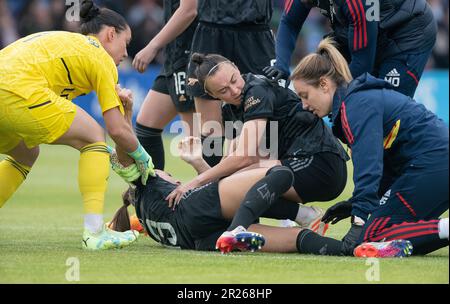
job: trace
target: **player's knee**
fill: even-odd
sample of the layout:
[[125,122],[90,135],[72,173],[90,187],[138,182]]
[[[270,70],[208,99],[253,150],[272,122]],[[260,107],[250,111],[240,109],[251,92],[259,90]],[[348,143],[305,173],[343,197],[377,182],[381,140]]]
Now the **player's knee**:
[[281,185],[283,185],[283,189],[287,188],[284,192],[288,190],[293,185],[294,179],[294,175],[291,169],[288,167],[280,165],[278,165],[271,168],[267,171],[266,176],[271,176]]
[[35,162],[39,156],[40,152],[40,150],[39,146],[35,147],[30,150],[30,160],[31,164],[29,166],[31,167]]
[[36,161],[39,155],[40,151],[39,146],[30,149],[26,148],[23,144],[22,148],[14,150],[6,154],[10,155],[19,166],[32,167]]
[[85,134],[87,135],[80,138],[74,139],[72,146],[78,150],[80,150],[85,147],[92,144],[106,141],[105,136],[103,129],[101,127],[97,128],[93,128],[89,133],[91,134]]

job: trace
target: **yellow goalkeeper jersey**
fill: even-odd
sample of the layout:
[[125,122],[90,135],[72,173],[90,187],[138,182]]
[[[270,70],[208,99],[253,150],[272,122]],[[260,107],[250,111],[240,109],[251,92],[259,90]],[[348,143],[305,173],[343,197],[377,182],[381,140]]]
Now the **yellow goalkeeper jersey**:
[[35,92],[44,88],[49,88],[58,95],[67,99],[71,100],[78,96],[95,91],[97,95],[102,113],[117,106],[123,114],[123,107],[115,89],[118,79],[118,70],[112,58],[105,50],[95,37],[75,33],[59,31],[51,31],[32,34],[13,43],[0,51],[0,89],[12,92],[27,100]]

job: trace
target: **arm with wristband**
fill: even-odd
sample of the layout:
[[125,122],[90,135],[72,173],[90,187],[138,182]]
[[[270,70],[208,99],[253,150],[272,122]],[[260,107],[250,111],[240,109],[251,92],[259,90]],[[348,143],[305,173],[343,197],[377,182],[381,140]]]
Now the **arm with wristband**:
[[146,185],[147,180],[149,175],[154,176],[155,176],[154,167],[153,162],[152,164],[152,159],[148,153],[145,150],[139,142],[137,149],[130,153],[126,153],[132,158],[133,158],[139,171],[141,174],[141,181],[143,185]]
[[[125,116],[120,119],[125,121],[125,125],[124,129],[130,129],[131,133],[137,144],[132,149],[127,149],[117,141],[111,133],[110,134],[116,144],[117,151],[115,155],[113,150],[111,156],[111,162],[113,170],[128,182],[136,180],[136,171],[140,173],[142,185],[145,185],[149,175],[155,176],[154,167],[151,157],[144,149],[137,139],[132,130],[132,120],[131,122],[132,115],[133,97],[131,91],[127,89],[123,89],[118,86],[117,85],[116,90],[121,101],[124,106]],[[134,167],[129,161],[133,159],[135,163]],[[129,144],[127,148],[132,147]],[[130,150],[133,152],[125,152]],[[117,161],[115,161],[115,157],[117,157]],[[131,156],[131,159],[126,159]]]

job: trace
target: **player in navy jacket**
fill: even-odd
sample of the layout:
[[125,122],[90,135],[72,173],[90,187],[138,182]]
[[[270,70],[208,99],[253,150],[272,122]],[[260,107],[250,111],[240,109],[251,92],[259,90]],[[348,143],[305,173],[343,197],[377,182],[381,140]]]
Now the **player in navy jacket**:
[[323,15],[330,19],[333,31],[332,36],[338,44],[338,49],[349,62],[351,74],[355,78],[366,72],[388,81],[401,93],[413,97],[419,81],[436,40],[437,26],[432,12],[426,0],[392,0],[380,1],[378,5],[374,2],[368,5],[367,1],[359,0],[286,0],[285,10],[279,26],[276,42],[276,63],[274,68],[268,68],[268,75],[282,78],[288,76],[291,56],[295,48],[297,37],[312,7],[318,7]]
[[399,239],[406,239],[412,242],[416,254],[423,254],[448,245],[448,218],[439,221],[438,217],[449,208],[449,198],[448,183],[449,175],[449,133],[447,125],[435,115],[409,97],[395,91],[388,82],[378,79],[366,73],[353,80],[345,59],[333,45],[329,38],[320,43],[317,53],[309,55],[302,60],[296,68],[292,76],[295,89],[302,100],[304,107],[320,117],[331,115],[334,134],[351,148],[354,170],[354,180],[355,188],[351,200],[334,205],[324,217],[323,221],[338,220],[352,215],[352,227],[344,239],[352,247],[358,243]]

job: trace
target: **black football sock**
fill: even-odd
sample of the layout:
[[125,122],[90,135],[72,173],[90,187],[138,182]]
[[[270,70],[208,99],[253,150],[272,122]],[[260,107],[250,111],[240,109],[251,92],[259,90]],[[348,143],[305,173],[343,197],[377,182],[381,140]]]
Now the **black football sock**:
[[221,161],[223,154],[223,146],[225,137],[221,137],[205,136],[202,135],[201,138],[203,150],[203,159],[207,162],[210,167],[214,167],[216,165]]
[[423,236],[419,238],[415,238],[409,239],[411,242],[413,246],[413,250],[412,254],[415,255],[425,255],[432,252],[445,247],[449,246],[449,240],[447,239],[440,239],[438,235],[438,234],[434,235]]
[[343,255],[342,250],[342,241],[322,236],[308,229],[304,229],[298,234],[296,243],[298,252],[304,254],[324,255],[337,256]]
[[294,176],[292,172],[288,167],[281,166],[277,166],[272,168],[267,172],[266,176],[256,183],[247,193],[242,203],[236,213],[231,224],[230,225],[227,230],[230,231],[239,226],[243,226],[246,229],[268,209],[270,205],[291,187],[294,180]]
[[165,159],[164,148],[162,137],[162,131],[164,130],[152,128],[144,126],[136,122],[136,134],[139,141],[143,147],[152,158],[153,163],[156,169],[164,170],[165,163]]
[[261,216],[262,217],[282,220],[287,219],[295,221],[300,207],[299,203],[286,199],[280,196],[277,200],[270,205],[269,209],[264,212]]

